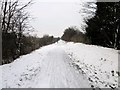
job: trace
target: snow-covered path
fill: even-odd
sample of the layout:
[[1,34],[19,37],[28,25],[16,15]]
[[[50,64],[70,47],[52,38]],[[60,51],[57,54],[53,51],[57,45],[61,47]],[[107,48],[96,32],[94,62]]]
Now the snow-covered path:
[[86,84],[84,79],[83,81],[83,77],[69,65],[70,61],[70,59],[63,49],[57,46],[55,47],[54,47],[47,52],[43,62],[42,63],[41,67],[41,71],[35,82],[35,87],[40,87],[45,88],[43,87],[52,88],[76,88],[89,87],[88,83],[86,81]]
[[2,71],[2,78],[0,78],[0,81],[2,81],[2,84],[0,84],[0,88],[88,88],[92,87],[107,88],[115,88],[120,87],[119,85],[118,87],[118,77],[120,77],[120,73],[118,70],[118,55],[120,55],[117,50],[112,49],[98,46],[90,45],[88,45],[80,43],[66,42],[61,40],[57,43],[56,43],[46,46],[34,51],[30,54],[24,55],[17,59],[13,62],[12,63],[0,66],[0,75]]
[[[43,48],[32,53],[34,54],[30,55],[29,54],[29,58],[22,57],[23,60],[24,58],[24,63],[21,63],[17,61],[12,63],[10,63],[14,65],[8,65],[9,70],[12,70],[7,72],[10,74],[4,74],[5,76],[3,76],[3,87],[18,88],[86,88],[86,87],[90,88],[90,85],[88,84],[88,80],[81,74],[70,65],[71,64],[71,60],[69,57],[61,47],[56,45],[51,45]],[[4,73],[4,69],[6,73],[7,68],[6,67],[4,68],[3,66],[3,73]],[[13,64],[14,63],[18,64],[17,65]],[[16,70],[20,70],[21,71],[16,71]],[[26,62],[27,62],[29,63],[26,64]],[[26,65],[24,65],[25,62]],[[33,60],[34,57],[34,62]],[[23,67],[20,67],[21,66]]]

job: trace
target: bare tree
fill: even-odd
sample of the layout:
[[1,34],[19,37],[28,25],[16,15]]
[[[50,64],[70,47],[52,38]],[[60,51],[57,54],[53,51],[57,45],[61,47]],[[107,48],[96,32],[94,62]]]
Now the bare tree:
[[[11,51],[13,54],[17,54],[21,55],[21,48],[22,44],[21,40],[23,36],[23,32],[28,29],[28,22],[27,24],[29,17],[29,16],[27,12],[25,11],[25,7],[26,9],[30,4],[31,6],[31,2],[33,1],[30,1],[26,4],[25,5],[21,5],[19,2],[19,0],[11,1],[13,0],[3,0],[1,3],[1,15],[0,13],[1,28],[3,36],[2,37],[3,39],[7,37],[6,36],[11,34],[12,36],[12,38],[16,47],[17,47],[17,49],[14,53],[13,51],[15,51],[11,49]],[[5,42],[4,40],[3,43]]]

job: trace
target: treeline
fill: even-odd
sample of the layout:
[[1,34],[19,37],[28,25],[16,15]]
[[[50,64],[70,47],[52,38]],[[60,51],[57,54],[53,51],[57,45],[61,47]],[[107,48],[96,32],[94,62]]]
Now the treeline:
[[3,41],[2,39],[2,64],[6,64],[11,62],[13,61],[20,56],[23,55],[30,53],[35,50],[43,46],[48,45],[54,43],[60,39],[58,38],[54,38],[53,36],[45,35],[41,38],[40,38],[33,36],[29,36],[31,35],[27,36],[23,35],[22,39],[21,40],[21,45],[19,48],[19,42],[17,45],[16,41],[17,39],[15,35],[16,34],[10,33],[6,34],[3,34],[2,37]]
[[70,27],[66,29],[65,29],[64,33],[61,38],[63,40],[67,41],[78,42],[82,43],[89,44],[91,43],[90,38],[89,40],[85,33],[81,32],[80,30],[75,27]]
[[19,0],[12,1],[7,0],[3,0],[1,3],[1,7],[0,22],[1,27],[0,28],[2,31],[2,64],[6,64],[11,62],[15,60],[17,58],[22,55],[27,54],[33,51],[34,50],[39,48],[45,45],[47,45],[55,42],[60,39],[59,38],[55,38],[52,36],[46,35],[41,38],[35,37],[36,36],[25,35],[24,31],[30,30],[28,21],[30,20],[29,17],[30,17],[28,13],[24,10],[31,4],[31,1],[24,5],[19,3]]
[[[97,6],[95,7],[93,2],[87,2],[89,3],[85,3],[84,7],[87,8],[83,10],[83,13],[85,13],[89,16],[85,18],[85,22],[87,25],[88,26],[83,28],[85,28],[85,33],[79,32],[81,31],[73,27],[67,28],[64,32],[63,36],[61,38],[66,41],[70,41],[83,43],[97,45],[105,47],[112,48],[120,50],[120,2],[96,2],[96,4]],[[95,10],[96,8],[96,12],[94,12]]]

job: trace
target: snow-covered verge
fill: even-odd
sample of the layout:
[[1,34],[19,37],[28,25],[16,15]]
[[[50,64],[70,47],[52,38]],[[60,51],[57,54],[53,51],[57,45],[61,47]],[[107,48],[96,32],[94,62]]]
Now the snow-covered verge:
[[86,88],[94,87],[105,88],[113,88],[118,87],[118,74],[120,74],[118,71],[118,51],[113,49],[105,48],[97,46],[91,45],[87,45],[80,43],[67,42],[60,40],[59,42],[41,48],[29,54],[22,56],[14,61],[12,63],[0,66],[0,75],[2,72],[2,78],[0,78],[0,81],[2,81],[0,88]]
[[90,45],[86,45],[81,43],[77,43],[69,42],[69,43],[62,41],[61,41],[57,44],[60,45],[61,45],[72,60],[73,62],[73,66],[81,72],[87,76],[87,78],[89,81],[91,85],[91,87],[109,88],[118,88],[118,76],[120,76],[120,72],[118,70],[118,55],[120,55],[117,50],[112,49],[108,48],[106,48],[98,46]]

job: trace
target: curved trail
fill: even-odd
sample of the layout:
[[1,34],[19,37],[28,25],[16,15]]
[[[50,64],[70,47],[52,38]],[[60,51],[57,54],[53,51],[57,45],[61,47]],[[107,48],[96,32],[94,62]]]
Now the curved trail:
[[[16,85],[12,86],[13,84],[10,85],[10,81],[9,80],[4,83],[4,87],[8,87],[27,88],[88,88],[86,87],[90,88],[89,83],[88,85],[88,80],[81,74],[71,66],[70,67],[71,60],[65,52],[60,46],[51,45],[49,46],[44,47],[42,51],[40,52],[39,50],[34,53],[35,61],[34,61],[30,64],[29,65],[25,65],[24,70],[25,71],[20,72],[20,75],[17,75],[17,73],[11,71],[10,73],[15,73],[10,76],[14,78],[15,76],[19,78],[17,78],[14,80],[15,84]],[[28,55],[29,59],[32,59],[32,54],[30,55]],[[15,66],[12,68],[16,68],[20,66]],[[41,53],[41,57],[37,57],[40,55]],[[16,63],[19,62],[18,60]],[[35,54],[36,52],[37,54],[37,55]],[[27,55],[26,58],[27,59]],[[27,73],[26,71],[27,69]]]

